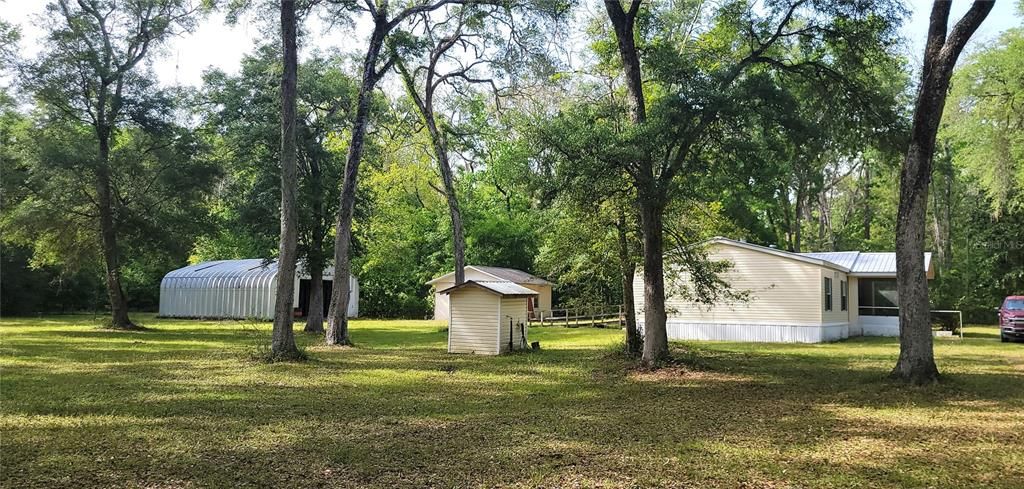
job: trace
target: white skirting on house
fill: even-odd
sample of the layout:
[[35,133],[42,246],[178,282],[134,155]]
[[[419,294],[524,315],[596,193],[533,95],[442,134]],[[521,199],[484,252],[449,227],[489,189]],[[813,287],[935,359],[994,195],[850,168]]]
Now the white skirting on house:
[[[669,319],[667,323],[667,335],[670,340],[706,340],[752,342],[816,343],[841,340],[849,337],[849,323],[839,323],[816,325],[754,324],[690,322]],[[642,331],[643,323],[638,325]]]
[[861,315],[859,320],[864,336],[899,336],[899,320],[898,316],[867,316]]

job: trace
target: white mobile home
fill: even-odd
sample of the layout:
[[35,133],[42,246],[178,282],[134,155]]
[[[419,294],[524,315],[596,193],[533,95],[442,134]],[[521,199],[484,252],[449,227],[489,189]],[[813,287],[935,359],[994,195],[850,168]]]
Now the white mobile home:
[[[534,314],[542,311],[550,313],[552,305],[552,284],[546,280],[516,269],[497,267],[468,265],[464,268],[466,281],[490,282],[510,282],[538,293],[528,303],[529,313]],[[434,293],[434,320],[448,320],[450,315],[449,310],[449,297],[443,291],[455,285],[454,271],[427,282],[427,284],[433,286]]]
[[[709,305],[697,303],[671,291],[689,283],[684,271],[677,276],[681,284],[666,283],[667,330],[670,339],[690,339],[768,342],[825,342],[861,335],[897,336],[899,332],[895,253],[840,252],[824,253],[794,253],[719,237],[704,243],[710,260],[730,262],[731,267],[722,277],[734,291],[748,293],[747,300],[732,300]],[[644,300],[642,275],[633,280],[638,323],[642,325]],[[929,253],[923,257],[929,278],[933,277]]]
[[469,353],[493,355],[526,348],[528,333],[528,303],[537,296],[537,292],[507,281],[467,281],[461,284],[439,291],[450,299],[448,341],[448,353]]
[[[205,262],[171,271],[161,280],[159,315],[165,317],[196,318],[273,319],[278,268],[277,262],[257,259],[206,261]],[[295,277],[294,307],[302,317],[308,312],[311,277],[300,268]],[[349,318],[358,316],[359,286],[355,277],[350,277]],[[325,314],[329,304],[333,281],[333,267],[324,270],[323,281]]]

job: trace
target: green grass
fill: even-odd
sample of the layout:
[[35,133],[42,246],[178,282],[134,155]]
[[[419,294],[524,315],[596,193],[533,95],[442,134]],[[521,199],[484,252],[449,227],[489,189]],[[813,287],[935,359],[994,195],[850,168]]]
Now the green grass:
[[824,345],[693,343],[675,345],[700,361],[703,370],[676,368],[637,374],[612,350],[622,331],[602,329],[534,328],[530,339],[542,342],[542,352],[494,357],[447,355],[440,322],[356,320],[351,326],[356,348],[333,349],[317,345],[320,339],[297,333],[313,360],[299,364],[262,364],[249,359],[257,341],[269,341],[266,323],[257,334],[239,322],[176,321],[138,317],[151,331],[126,333],[98,330],[87,316],[0,320],[0,485],[7,487],[210,487],[239,486],[314,487],[620,486],[778,487],[1024,487],[1024,344],[1000,344],[995,328],[971,327],[965,340],[937,340],[936,353],[946,381],[938,387],[908,388],[883,380],[899,349],[894,339],[859,339]]

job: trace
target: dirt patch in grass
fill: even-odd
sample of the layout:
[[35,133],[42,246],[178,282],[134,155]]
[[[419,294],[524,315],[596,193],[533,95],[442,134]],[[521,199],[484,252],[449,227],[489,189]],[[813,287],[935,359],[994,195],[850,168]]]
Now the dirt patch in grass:
[[684,366],[669,365],[654,369],[644,368],[638,367],[630,371],[628,377],[631,380],[642,382],[656,382],[678,380],[688,380],[714,382],[750,382],[754,379],[749,376],[732,374],[705,370],[696,370],[691,367]]

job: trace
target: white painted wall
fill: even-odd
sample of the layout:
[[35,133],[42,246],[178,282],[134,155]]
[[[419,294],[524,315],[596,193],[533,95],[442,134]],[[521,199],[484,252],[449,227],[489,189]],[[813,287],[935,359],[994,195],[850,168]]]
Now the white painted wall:
[[[733,267],[722,276],[736,292],[749,291],[749,301],[726,301],[709,306],[688,301],[680,294],[673,294],[679,287],[678,283],[666,283],[668,318],[667,330],[669,339],[709,340],[760,342],[796,342],[809,343],[833,341],[849,337],[850,332],[849,311],[841,311],[840,280],[847,280],[847,274],[836,269],[778,255],[719,243],[708,247],[709,257],[714,260],[728,260]],[[642,328],[644,299],[642,274],[638,274],[633,283],[638,319]],[[824,311],[823,297],[824,276],[833,279],[832,311]],[[685,284],[689,279],[687,273],[680,273],[677,279]],[[848,309],[855,309],[855,297],[851,295]],[[855,290],[856,284],[850,284],[851,290]]]
[[851,337],[856,336],[863,336],[863,331],[860,320],[859,311],[859,287],[858,278],[854,276],[849,276],[850,286],[850,300],[849,323],[849,334]]
[[[819,286],[822,290],[819,294],[819,303],[822,309],[822,323],[826,324],[835,323],[849,323],[849,310],[843,311],[841,305],[841,281],[847,281],[847,274],[840,271],[825,267],[819,267],[821,278],[819,282]],[[824,311],[824,303],[823,299],[824,295],[823,284],[826,277],[832,279],[832,311]]]
[[[671,320],[731,324],[763,324],[822,325],[821,277],[822,273],[820,266],[764,253],[721,244],[714,244],[709,249],[709,257],[718,260],[729,260],[734,267],[722,276],[737,291],[750,291],[750,302],[734,301],[721,303],[710,306],[694,303],[671,293],[676,284],[666,283],[668,316]],[[644,308],[643,280],[641,271],[634,280],[633,285],[638,317],[642,316]],[[679,281],[688,282],[688,273],[679,274]]]
[[466,287],[449,294],[451,306],[450,312],[448,349],[449,353],[470,353],[495,355],[499,353],[499,329],[501,317],[500,304],[500,296],[474,287]]
[[890,337],[899,336],[899,318],[896,316],[859,316],[859,321],[863,336],[888,336]]
[[848,338],[848,325],[844,323],[825,325],[748,324],[689,322],[670,320],[667,325],[668,338],[675,340],[693,340],[757,342],[812,343],[835,341]]

